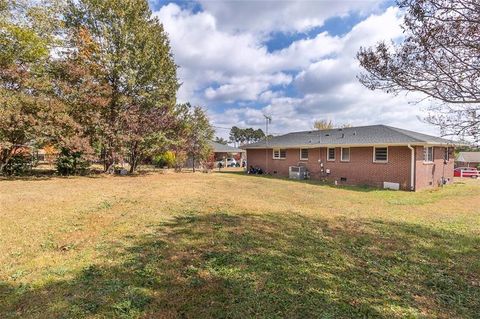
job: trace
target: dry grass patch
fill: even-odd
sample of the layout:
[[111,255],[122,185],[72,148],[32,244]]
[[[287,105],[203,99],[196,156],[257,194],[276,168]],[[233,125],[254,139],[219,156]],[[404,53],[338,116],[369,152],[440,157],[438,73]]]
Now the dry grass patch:
[[469,180],[440,190],[412,193],[387,191],[364,188],[336,188],[311,182],[300,182],[228,173],[201,174],[177,173],[133,177],[57,178],[30,181],[26,180],[0,181],[0,318],[51,318],[150,317],[154,318],[243,317],[309,317],[332,318],[365,317],[401,318],[408,317],[449,318],[474,318],[480,311],[480,183]]

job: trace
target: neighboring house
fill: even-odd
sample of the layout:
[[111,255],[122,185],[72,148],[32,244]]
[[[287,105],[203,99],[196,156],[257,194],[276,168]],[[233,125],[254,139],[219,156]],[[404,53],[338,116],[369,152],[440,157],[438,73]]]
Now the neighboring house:
[[472,167],[476,168],[479,167],[480,163],[480,152],[459,152],[455,162],[455,166],[458,167]]
[[214,160],[217,161],[226,161],[227,158],[232,157],[236,160],[240,162],[244,159],[245,150],[233,147],[212,141],[211,144],[210,142],[214,155]]
[[284,176],[289,176],[290,170],[298,172],[298,167],[305,167],[309,178],[331,180],[338,184],[363,185],[408,190],[418,190],[430,187],[435,187],[453,180],[454,159],[452,155],[454,150],[454,142],[441,138],[383,125],[367,126],[324,130],[295,132],[280,136],[274,137],[269,140],[243,146],[247,151],[248,165],[260,168],[264,171],[273,175]]
[[[244,158],[245,150],[233,147],[212,141],[210,141],[210,145],[212,149],[212,153],[214,161],[226,161],[226,159],[232,157],[241,162]],[[188,158],[184,166],[188,168],[191,168],[193,164],[193,158]],[[200,163],[196,160],[195,165],[196,168],[200,167]]]

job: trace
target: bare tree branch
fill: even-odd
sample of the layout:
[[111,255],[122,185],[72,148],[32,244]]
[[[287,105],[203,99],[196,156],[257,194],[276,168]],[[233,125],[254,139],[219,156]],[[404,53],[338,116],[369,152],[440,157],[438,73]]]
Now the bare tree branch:
[[473,138],[474,142],[479,142],[480,116],[480,1],[472,0],[398,0],[398,5],[406,11],[402,27],[405,35],[401,43],[388,45],[384,42],[380,42],[375,47],[361,48],[356,56],[365,71],[357,77],[361,83],[371,90],[379,89],[390,93],[397,94],[402,91],[421,92],[433,100],[429,109],[430,113],[426,120],[431,123],[440,126],[445,135],[456,135]]

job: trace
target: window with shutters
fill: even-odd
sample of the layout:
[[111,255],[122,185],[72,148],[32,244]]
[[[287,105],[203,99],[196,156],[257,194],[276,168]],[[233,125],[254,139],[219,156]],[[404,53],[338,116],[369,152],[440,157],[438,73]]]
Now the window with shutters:
[[327,160],[330,161],[335,161],[335,148],[328,148],[327,153]]
[[374,147],[374,162],[381,163],[387,163],[388,161],[388,147]]
[[274,149],[273,152],[273,159],[285,159],[286,157],[286,150],[284,149]]
[[300,160],[308,160],[309,150],[307,149],[300,149]]

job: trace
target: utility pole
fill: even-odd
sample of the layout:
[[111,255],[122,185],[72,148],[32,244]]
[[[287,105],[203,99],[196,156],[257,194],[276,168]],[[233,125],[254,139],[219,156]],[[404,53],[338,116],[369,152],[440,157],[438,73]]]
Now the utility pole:
[[266,152],[265,157],[266,155],[265,162],[265,173],[268,173],[268,136],[268,126],[271,122],[272,120],[271,116],[268,116],[264,114],[263,116],[265,117],[266,123],[266,127],[265,140],[266,146],[265,150]]

